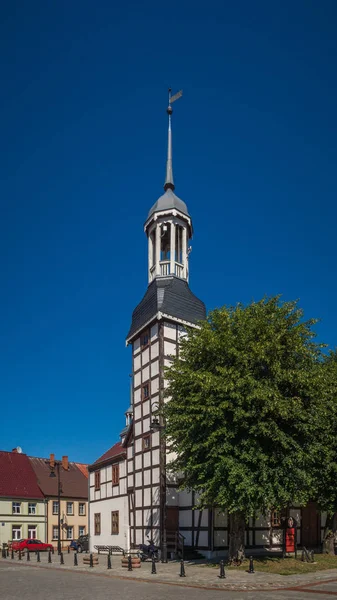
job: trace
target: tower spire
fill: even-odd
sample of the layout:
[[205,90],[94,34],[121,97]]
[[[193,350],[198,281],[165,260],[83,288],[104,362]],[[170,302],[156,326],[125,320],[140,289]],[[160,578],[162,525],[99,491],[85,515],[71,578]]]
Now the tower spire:
[[167,110],[168,118],[168,147],[166,169],[166,175],[164,187],[165,191],[168,189],[174,190],[175,188],[173,176],[172,155],[172,137],[171,118],[173,110],[171,105],[177,99],[182,96],[182,90],[173,96],[171,96],[171,88],[169,88],[168,93],[168,97],[169,101]]

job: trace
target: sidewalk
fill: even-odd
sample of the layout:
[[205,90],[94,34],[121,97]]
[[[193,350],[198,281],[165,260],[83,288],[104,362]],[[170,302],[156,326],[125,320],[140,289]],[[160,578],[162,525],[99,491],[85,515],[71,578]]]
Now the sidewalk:
[[40,556],[41,562],[37,563],[37,556],[31,552],[29,563],[25,554],[20,562],[16,554],[14,559],[8,558],[0,558],[1,562],[6,562],[25,567],[74,571],[107,577],[150,582],[209,589],[223,589],[240,591],[261,590],[261,591],[286,589],[306,586],[331,581],[337,581],[337,568],[303,575],[284,576],[257,572],[253,574],[243,571],[230,570],[226,571],[226,579],[219,579],[219,569],[211,568],[198,564],[186,562],[185,567],[186,578],[180,577],[180,562],[170,562],[166,564],[156,563],[157,574],[151,574],[152,562],[142,562],[141,567],[130,572],[126,569],[121,567],[121,556],[111,556],[111,570],[107,570],[107,555],[103,554],[98,555],[99,564],[91,568],[83,564],[83,556],[90,556],[83,554],[77,554],[78,566],[74,566],[74,552],[63,555],[65,565],[60,565],[60,558],[56,553],[52,555],[52,563],[48,565],[48,554],[42,552]]

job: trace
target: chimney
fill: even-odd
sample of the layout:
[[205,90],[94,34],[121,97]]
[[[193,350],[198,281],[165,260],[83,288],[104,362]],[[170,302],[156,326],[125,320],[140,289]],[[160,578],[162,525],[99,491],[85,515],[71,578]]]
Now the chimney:
[[69,469],[68,456],[62,456],[62,466],[64,470],[68,470]]
[[55,465],[55,456],[54,454],[50,454],[50,465],[53,469]]

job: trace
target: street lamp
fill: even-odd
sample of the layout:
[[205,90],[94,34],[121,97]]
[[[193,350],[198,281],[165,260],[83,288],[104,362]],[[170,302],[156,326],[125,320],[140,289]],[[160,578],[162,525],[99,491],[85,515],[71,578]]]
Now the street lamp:
[[[162,563],[167,563],[167,534],[166,530],[167,520],[166,483],[166,445],[162,435],[160,441],[161,451],[161,459],[160,463],[161,471],[162,488],[161,499],[161,520],[162,528],[161,545]],[[156,432],[162,433],[165,429],[165,425],[161,424],[158,416],[154,416],[150,424],[150,429],[153,433]]]
[[55,467],[57,471],[58,485],[58,545],[57,543],[58,551],[58,555],[62,554],[61,553],[61,496],[62,488],[60,476],[60,469],[61,461],[53,461],[53,463],[49,462],[50,469],[51,471],[49,477],[52,478],[56,478]]

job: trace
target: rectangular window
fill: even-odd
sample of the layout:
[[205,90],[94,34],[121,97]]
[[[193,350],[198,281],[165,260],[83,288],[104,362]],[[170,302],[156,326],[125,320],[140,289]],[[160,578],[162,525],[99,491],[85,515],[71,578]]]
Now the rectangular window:
[[86,514],[86,507],[85,503],[80,502],[79,505],[79,507],[78,512],[79,516],[85,516]]
[[21,512],[21,503],[19,502],[13,502],[12,505],[12,514],[20,514]]
[[67,540],[72,540],[73,538],[73,526],[69,526],[68,525],[66,534]]
[[112,466],[112,485],[118,485],[119,483],[119,465],[114,465],[116,466]]
[[59,511],[59,505],[58,501],[53,501],[52,512],[53,515],[57,515]]
[[281,516],[279,511],[275,510],[274,509],[271,513],[271,523],[272,527],[280,527],[281,521]]
[[151,439],[150,435],[148,435],[143,437],[143,450],[149,450],[151,447]]
[[52,539],[54,540],[58,540],[58,526],[53,526],[52,531]]
[[119,532],[119,511],[112,511],[111,514],[111,534],[113,535],[117,535]]
[[69,515],[73,515],[73,502],[67,502],[66,505],[66,514]]
[[29,503],[28,506],[28,514],[33,515],[37,514],[36,513],[36,503]]
[[141,348],[143,349],[148,346],[149,342],[149,332],[147,329],[141,336]]
[[101,514],[99,513],[95,513],[94,516],[94,529],[95,535],[100,535],[101,533]]
[[95,474],[95,489],[96,491],[100,490],[100,471],[96,471]]
[[12,540],[20,540],[21,538],[21,526],[12,525]]
[[28,525],[28,539],[36,539],[37,537],[36,526],[32,526]]
[[150,394],[150,382],[147,382],[142,385],[142,399],[143,401],[149,398]]
[[79,526],[79,537],[85,535],[85,526]]

